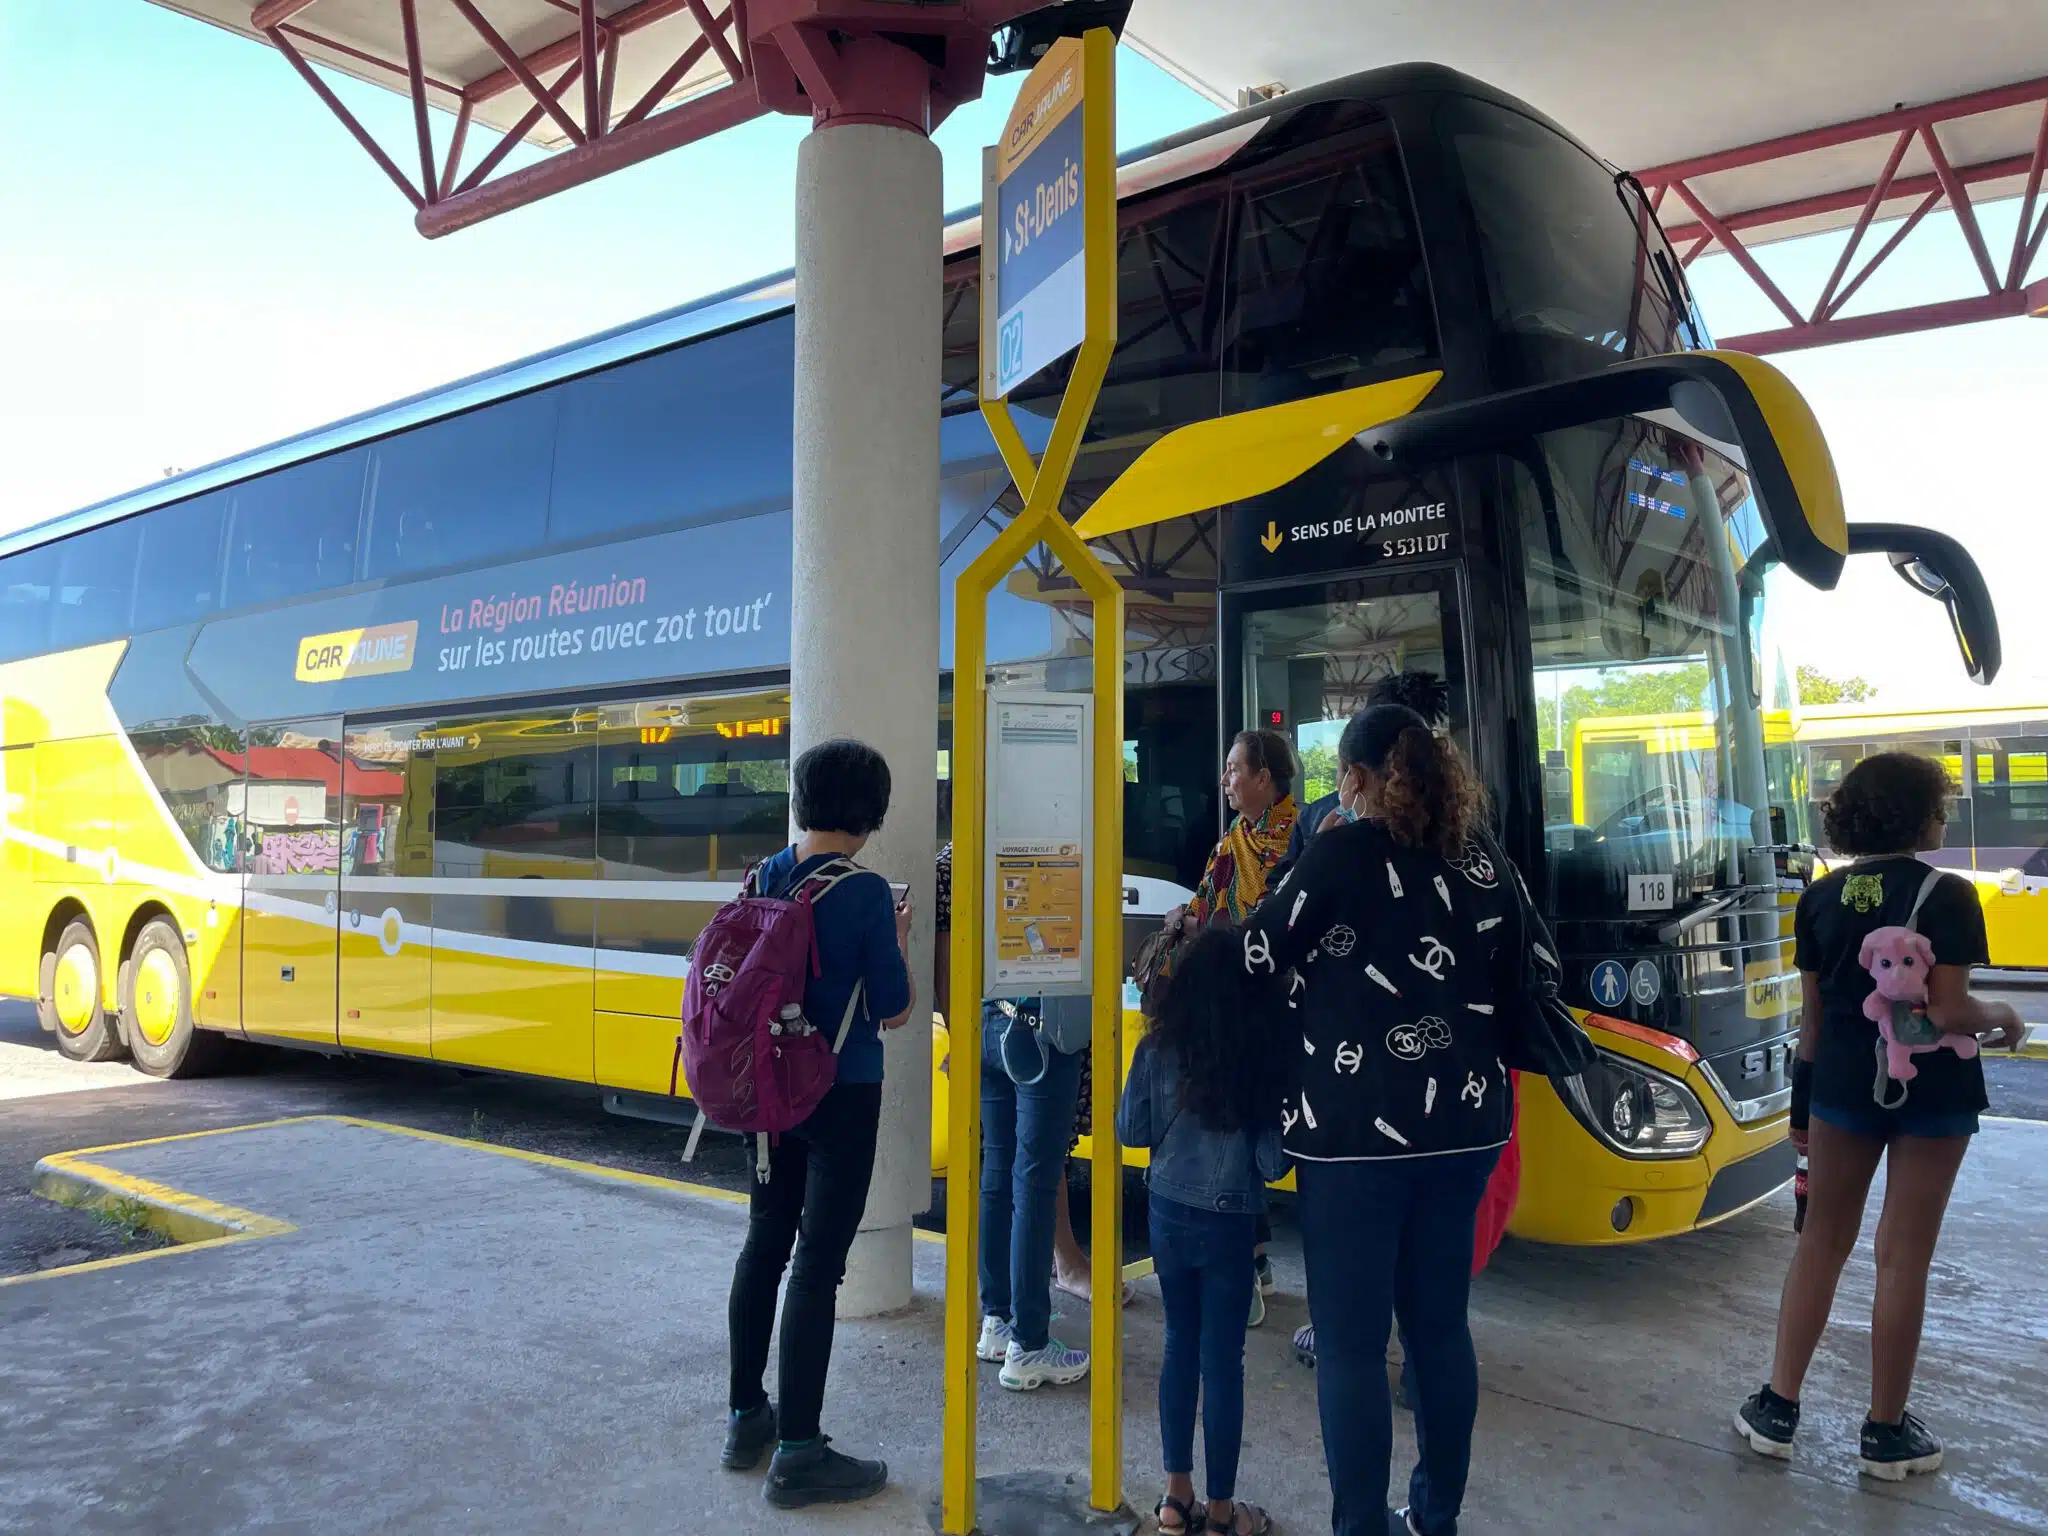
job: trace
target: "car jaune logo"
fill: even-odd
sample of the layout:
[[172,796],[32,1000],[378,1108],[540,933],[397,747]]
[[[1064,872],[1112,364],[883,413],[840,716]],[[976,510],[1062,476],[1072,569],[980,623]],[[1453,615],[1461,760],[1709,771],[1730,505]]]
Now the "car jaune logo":
[[298,644],[297,681],[322,684],[357,677],[405,671],[413,666],[419,622],[415,620],[304,637]]

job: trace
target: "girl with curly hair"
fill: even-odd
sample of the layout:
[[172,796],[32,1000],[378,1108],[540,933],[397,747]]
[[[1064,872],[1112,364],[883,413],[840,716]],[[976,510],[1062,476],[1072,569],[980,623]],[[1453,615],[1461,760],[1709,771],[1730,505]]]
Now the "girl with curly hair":
[[[1158,1391],[1166,1490],[1156,1508],[1161,1536],[1182,1536],[1205,1518],[1209,1531],[1261,1536],[1272,1523],[1259,1507],[1235,1499],[1243,1419],[1243,1356],[1254,1278],[1253,1253],[1256,1219],[1265,1208],[1265,1185],[1285,1172],[1279,1137],[1285,1065],[1273,1031],[1258,1020],[1262,991],[1240,962],[1240,935],[1225,925],[1203,929],[1181,955],[1147,1032],[1136,1049],[1118,1116],[1118,1133],[1126,1145],[1151,1149],[1148,1177],[1151,1249],[1166,1313],[1165,1346]],[[1192,1481],[1194,1424],[1199,1397],[1205,1444],[1206,1507],[1196,1505]]]
[[1850,770],[1824,809],[1824,832],[1833,851],[1853,858],[1804,890],[1795,913],[1795,963],[1802,979],[1802,1018],[1792,1084],[1791,1135],[1809,1157],[1808,1211],[1784,1286],[1771,1378],[1735,1412],[1735,1430],[1758,1454],[1790,1460],[1800,1415],[1800,1390],[1830,1313],[1840,1275],[1857,1241],[1873,1176],[1882,1160],[1888,1171],[1883,1211],[1877,1230],[1870,1406],[1860,1434],[1860,1467],[1868,1475],[1893,1482],[1940,1468],[1942,1444],[1906,1406],[1920,1340],[1931,1260],[1955,1178],[1987,1102],[1981,1061],[1947,1049],[1918,1053],[1910,1082],[1891,1081],[1876,1025],[1864,1013],[1875,984],[1861,957],[1865,938],[1880,928],[1914,927],[1932,950],[1924,1015],[1941,1033],[2019,1047],[2024,1028],[2013,1008],[1971,996],[1968,969],[1989,960],[1983,912],[1969,880],[1934,869],[1918,856],[1942,848],[1952,785],[1941,762],[1906,752],[1868,756]]

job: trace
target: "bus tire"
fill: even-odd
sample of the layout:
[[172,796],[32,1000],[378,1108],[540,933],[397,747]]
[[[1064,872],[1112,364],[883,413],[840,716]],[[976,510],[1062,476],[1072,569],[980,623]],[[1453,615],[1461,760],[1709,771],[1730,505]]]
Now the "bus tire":
[[104,1009],[99,950],[94,930],[87,919],[79,915],[65,925],[53,949],[45,952],[41,960],[38,1008],[44,1024],[54,1036],[59,1053],[72,1061],[95,1062],[113,1060],[123,1053],[123,1043],[114,1018]]
[[155,918],[142,928],[122,972],[122,1009],[130,1052],[135,1065],[144,1072],[163,1079],[202,1075],[216,1068],[229,1043],[217,1032],[197,1028],[193,1017],[189,961],[179,932],[167,919]]

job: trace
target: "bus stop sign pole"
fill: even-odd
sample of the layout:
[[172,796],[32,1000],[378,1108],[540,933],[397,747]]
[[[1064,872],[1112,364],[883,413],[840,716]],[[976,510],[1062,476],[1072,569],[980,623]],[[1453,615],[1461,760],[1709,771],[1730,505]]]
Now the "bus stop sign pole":
[[[1113,1130],[1122,1072],[1123,589],[1060,514],[1060,505],[1116,342],[1114,34],[1096,29],[1055,43],[1029,76],[1005,125],[1002,144],[986,149],[981,258],[981,407],[1025,504],[1010,525],[956,580],[954,665],[954,890],[951,1034],[941,1529],[952,1536],[975,1530],[981,1033],[984,981],[987,676],[986,599],[1030,548],[1047,544],[1093,604],[1092,844],[1087,898],[1092,916],[1092,1269],[1090,1505],[1100,1512],[1122,1508],[1121,1261],[1121,1150]],[[1079,348],[1044,454],[1035,464],[1006,404],[1011,388]]]

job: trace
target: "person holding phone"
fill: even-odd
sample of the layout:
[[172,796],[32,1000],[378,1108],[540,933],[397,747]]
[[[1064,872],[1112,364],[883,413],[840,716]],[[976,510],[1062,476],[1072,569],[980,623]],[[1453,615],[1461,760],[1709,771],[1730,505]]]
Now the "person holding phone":
[[1902,751],[1868,756],[1850,771],[1823,810],[1828,846],[1856,860],[1808,886],[1795,913],[1795,962],[1802,979],[1803,1010],[1792,1088],[1792,1134],[1809,1159],[1807,1214],[1785,1283],[1770,1379],[1736,1409],[1734,1429],[1758,1454],[1788,1460],[1793,1452],[1803,1381],[1830,1314],[1841,1272],[1858,1239],[1870,1186],[1880,1161],[1886,1165],[1887,1185],[1876,1237],[1876,1280],[1871,1329],[1872,1389],[1859,1445],[1861,1471],[1891,1482],[1940,1468],[1944,1447],[1908,1407],[1934,1250],[1957,1173],[1987,1102],[1981,1061],[1945,1049],[1918,1054],[1910,1083],[1889,1080],[1877,1027],[1863,1012],[1875,984],[1860,958],[1865,937],[1878,928],[1913,926],[1933,949],[1925,1015],[1939,1030],[2017,1049],[2025,1030],[2013,1008],[1971,996],[1968,969],[1989,960],[1982,908],[1968,879],[1936,872],[1918,856],[1942,847],[1952,785],[1941,762]]
[[[804,994],[804,1016],[815,1021],[842,1019],[858,987],[862,993],[839,1053],[834,1083],[805,1122],[773,1140],[768,1178],[755,1174],[750,1189],[748,1226],[729,1297],[729,1410],[722,1464],[733,1471],[751,1471],[773,1452],[763,1496],[774,1506],[789,1508],[870,1498],[887,1484],[884,1462],[842,1454],[819,1429],[833,1340],[836,1298],[868,1196],[877,1146],[885,1067],[880,1031],[898,1028],[912,1017],[916,991],[905,960],[912,912],[906,891],[863,869],[833,885],[812,909],[816,967]],[[891,796],[891,770],[878,750],[855,740],[831,740],[805,751],[791,767],[792,814],[802,838],[758,866],[753,887],[763,895],[782,896],[828,865],[852,860],[884,822]],[[778,1291],[782,1291],[778,1402],[770,1402],[763,1383],[776,1321]]]

